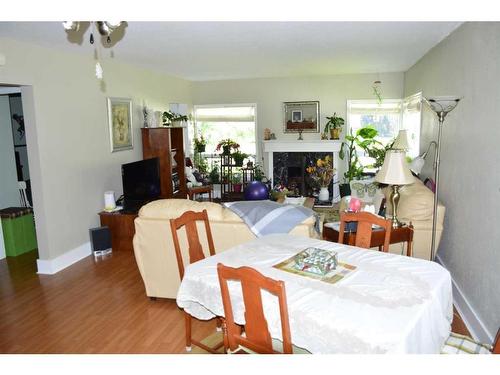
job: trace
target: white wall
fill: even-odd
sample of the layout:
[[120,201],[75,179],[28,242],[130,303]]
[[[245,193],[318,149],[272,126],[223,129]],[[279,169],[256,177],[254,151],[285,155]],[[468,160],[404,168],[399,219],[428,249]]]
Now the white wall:
[[[190,103],[190,82],[106,59],[103,64],[106,85],[103,93],[95,76],[93,55],[66,53],[0,37],[1,53],[6,54],[7,64],[0,68],[0,84],[15,84],[24,85],[22,94],[36,219],[40,259],[52,259],[89,241],[88,229],[98,225],[98,213],[103,207],[103,193],[107,190],[114,190],[119,195],[122,191],[120,164],[142,159],[140,128],[142,124],[141,108],[144,99],[150,108],[167,109],[170,102]],[[106,96],[133,98],[134,107],[133,121],[134,131],[134,150],[111,153],[110,149],[106,103]]]
[[[500,243],[500,92],[500,22],[488,23],[466,23],[435,47],[405,74],[405,93],[410,94],[421,90],[425,96],[448,95],[459,95],[465,97],[444,123],[440,175],[440,198],[447,208],[444,231],[438,254],[479,319],[474,327],[482,340],[490,341],[500,326]],[[423,125],[421,150],[425,149],[430,141],[437,138],[435,117],[426,112]],[[423,173],[428,176],[432,174],[431,165],[433,154]],[[481,334],[481,320],[486,330],[487,335]]]
[[19,196],[15,158],[13,142],[10,110],[9,99],[8,95],[0,95],[0,209],[19,205]]
[[[371,74],[320,76],[304,77],[251,79],[193,82],[192,87],[192,96],[194,105],[210,104],[257,103],[257,121],[258,127],[257,136],[259,156],[264,129],[269,127],[278,139],[297,139],[297,134],[283,134],[283,102],[290,101],[309,101],[316,100],[320,102],[320,132],[322,132],[326,121],[325,116],[331,116],[335,111],[346,120],[346,99],[374,99],[372,88],[373,82],[379,78],[382,82],[382,93],[384,98],[401,98],[403,94],[404,73],[390,73],[381,75]],[[320,133],[303,133],[303,139],[320,139]]]

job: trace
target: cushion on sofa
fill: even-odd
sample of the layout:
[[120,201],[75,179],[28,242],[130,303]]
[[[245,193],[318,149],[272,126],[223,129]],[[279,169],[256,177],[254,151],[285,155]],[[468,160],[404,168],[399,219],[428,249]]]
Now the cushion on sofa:
[[[398,217],[402,219],[421,220],[432,220],[434,195],[418,178],[414,177],[414,183],[409,185],[402,186],[399,190],[400,194],[400,198],[398,206]],[[386,201],[390,203],[390,197],[392,190],[391,186],[383,189],[386,197]],[[387,214],[392,214],[392,205],[387,203]]]

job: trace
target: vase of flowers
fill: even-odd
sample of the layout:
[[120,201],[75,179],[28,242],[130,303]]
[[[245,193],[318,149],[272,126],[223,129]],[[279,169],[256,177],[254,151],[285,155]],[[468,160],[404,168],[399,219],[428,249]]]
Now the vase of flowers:
[[329,192],[328,188],[333,178],[335,170],[333,167],[333,161],[331,156],[327,155],[322,159],[317,159],[315,165],[311,165],[306,168],[306,172],[308,173],[310,177],[320,188],[318,199],[321,201],[329,201]]
[[205,152],[206,148],[207,140],[202,136],[198,137],[200,138],[196,137],[194,139],[194,148],[196,152],[200,153]]
[[220,141],[216,147],[216,151],[220,151],[222,148],[222,154],[225,155],[231,155],[231,149],[235,150],[239,149],[240,145],[234,141],[230,139],[225,139]]

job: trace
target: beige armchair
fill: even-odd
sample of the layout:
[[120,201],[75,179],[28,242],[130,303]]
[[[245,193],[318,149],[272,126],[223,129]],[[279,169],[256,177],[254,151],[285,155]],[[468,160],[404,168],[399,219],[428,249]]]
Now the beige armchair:
[[[255,239],[256,237],[239,217],[231,211],[218,204],[209,202],[199,202],[183,199],[165,199],[152,202],[142,207],[135,221],[135,235],[133,241],[134,251],[139,270],[144,282],[147,296],[152,297],[175,298],[180,284],[180,279],[171,232],[169,219],[178,217],[184,212],[189,210],[199,212],[206,208],[208,214],[216,252],[220,252],[242,243]],[[314,228],[316,220],[312,217],[307,219],[293,229],[289,234],[320,238]],[[187,240],[183,232],[179,232],[180,248],[187,249]],[[205,236],[200,236],[203,248],[207,248]],[[200,233],[204,233],[204,226],[200,223],[197,229]],[[187,254],[183,253],[184,264],[189,264]]]
[[[408,224],[411,222],[414,228],[413,245],[413,257],[430,260],[431,248],[433,204],[434,195],[416,176],[413,184],[403,186],[399,188],[400,195],[400,199],[398,207],[398,217],[400,221]],[[445,207],[439,202],[438,209],[436,232],[436,243],[438,248],[441,237],[443,226],[445,211]],[[403,254],[402,249],[403,244],[391,244],[389,251],[392,253]],[[386,187],[383,191],[387,202],[390,202],[391,189]],[[391,203],[387,204],[386,215],[391,217],[392,213],[392,208]],[[340,206],[340,210],[344,210],[346,206],[345,198],[343,199]]]

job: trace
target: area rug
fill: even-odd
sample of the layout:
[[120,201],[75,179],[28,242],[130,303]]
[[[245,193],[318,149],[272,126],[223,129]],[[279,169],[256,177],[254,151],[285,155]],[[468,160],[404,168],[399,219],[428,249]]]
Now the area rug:
[[[201,339],[201,343],[204,344],[209,347],[213,347],[220,343],[223,339],[223,337],[222,332],[215,332],[202,340]],[[212,354],[194,345],[192,345],[192,349],[191,352],[186,352],[186,354]],[[224,354],[224,348],[223,346],[217,350],[218,353],[223,354]]]
[[324,223],[333,222],[339,221],[339,205],[335,203],[333,207],[314,207],[313,210],[322,216],[323,220]]

